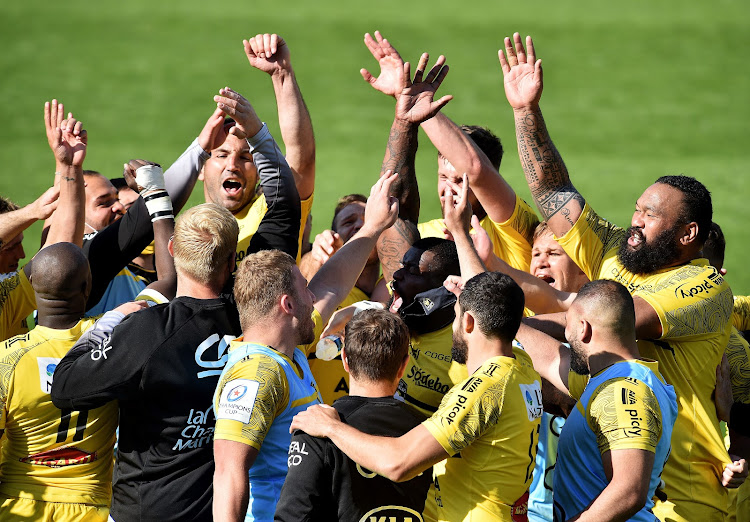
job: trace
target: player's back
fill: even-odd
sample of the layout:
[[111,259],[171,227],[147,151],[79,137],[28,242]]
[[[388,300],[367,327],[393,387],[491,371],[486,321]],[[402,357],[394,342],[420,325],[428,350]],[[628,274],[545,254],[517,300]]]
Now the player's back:
[[0,493],[10,497],[59,502],[108,505],[111,497],[111,479],[117,415],[117,404],[113,403],[88,411],[60,410],[53,405],[49,394],[56,366],[82,333],[93,325],[93,319],[85,319],[69,330],[57,330],[39,326],[27,334],[8,339],[0,347],[0,396],[2,403],[0,414],[0,429],[5,430],[0,457]]

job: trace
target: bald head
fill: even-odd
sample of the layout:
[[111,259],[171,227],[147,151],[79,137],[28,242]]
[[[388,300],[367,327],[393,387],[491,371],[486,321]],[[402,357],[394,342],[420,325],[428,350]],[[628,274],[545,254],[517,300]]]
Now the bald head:
[[88,260],[79,247],[71,243],[56,243],[43,249],[34,257],[31,269],[30,280],[38,299],[53,301],[82,301],[84,305],[90,289],[91,278]]
[[635,311],[633,298],[622,284],[611,280],[597,280],[585,284],[579,291],[576,298],[570,307],[572,311],[591,324],[594,328],[598,328],[602,331],[622,339],[635,337]]

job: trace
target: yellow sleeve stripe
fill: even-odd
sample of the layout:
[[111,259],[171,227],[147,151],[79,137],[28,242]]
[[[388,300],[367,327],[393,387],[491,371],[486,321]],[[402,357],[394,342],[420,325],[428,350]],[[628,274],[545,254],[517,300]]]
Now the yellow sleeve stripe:
[[246,438],[233,432],[234,430],[231,431],[220,429],[220,425],[226,427],[225,425],[230,423],[242,426],[242,422],[231,420],[217,420],[216,425],[216,430],[214,434],[214,440],[224,440],[236,442],[251,446],[260,452],[261,444]]

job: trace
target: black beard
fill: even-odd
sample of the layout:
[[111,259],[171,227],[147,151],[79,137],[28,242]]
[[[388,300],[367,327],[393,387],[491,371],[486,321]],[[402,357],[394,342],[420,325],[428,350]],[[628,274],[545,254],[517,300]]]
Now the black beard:
[[638,250],[629,250],[628,240],[632,231],[638,227],[630,227],[620,245],[617,256],[624,268],[634,274],[648,274],[670,265],[679,259],[680,255],[677,239],[677,227],[660,232],[649,245],[644,240]]
[[586,360],[583,354],[579,349],[575,348],[575,343],[569,340],[570,348],[570,368],[576,373],[580,375],[587,375],[590,371]]
[[452,359],[456,362],[460,364],[466,364],[467,360],[468,350],[468,346],[464,339],[459,337],[454,333],[453,336],[453,344],[451,349],[451,353]]

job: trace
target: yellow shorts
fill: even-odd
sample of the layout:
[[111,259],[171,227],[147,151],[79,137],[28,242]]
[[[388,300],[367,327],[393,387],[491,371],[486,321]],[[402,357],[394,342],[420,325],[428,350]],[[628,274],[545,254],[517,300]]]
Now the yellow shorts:
[[0,495],[0,510],[3,522],[14,521],[30,521],[81,522],[107,522],[109,513],[109,508],[105,506],[95,506],[84,504],[63,503],[40,501],[24,498],[12,498]]
[[654,505],[653,512],[661,522],[725,522],[727,516],[722,511],[704,504],[687,501],[681,501],[676,505],[668,500],[664,502],[656,500]]

